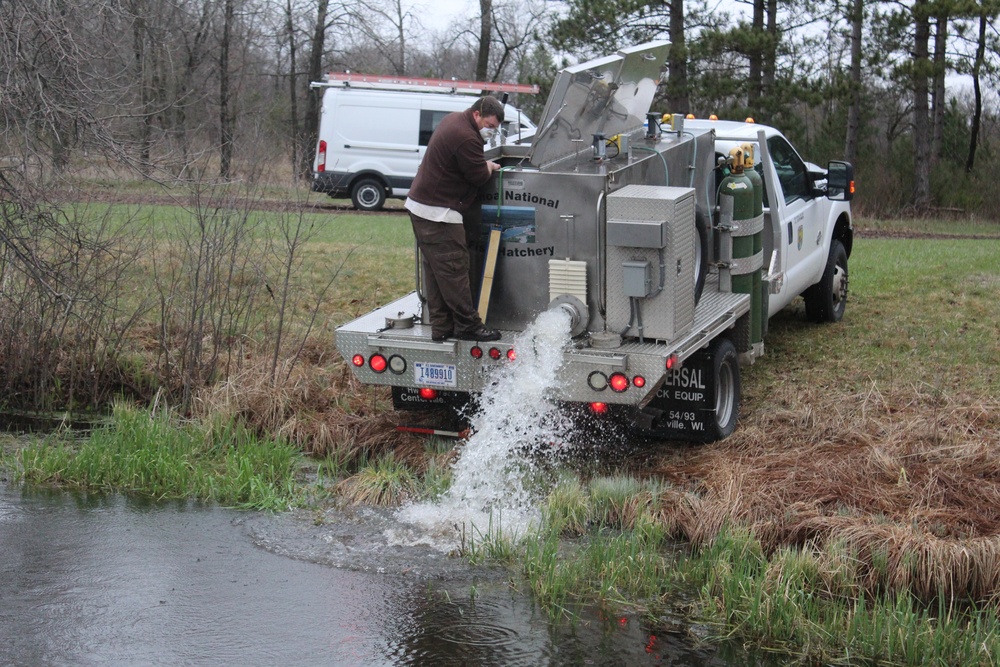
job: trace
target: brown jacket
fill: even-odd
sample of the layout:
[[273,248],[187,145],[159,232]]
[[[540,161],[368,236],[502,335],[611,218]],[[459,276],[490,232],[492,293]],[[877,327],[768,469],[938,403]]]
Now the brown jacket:
[[451,208],[464,214],[473,206],[478,188],[489,180],[491,173],[484,156],[483,140],[480,135],[471,109],[449,114],[443,119],[433,133],[408,195],[413,200],[425,205]]

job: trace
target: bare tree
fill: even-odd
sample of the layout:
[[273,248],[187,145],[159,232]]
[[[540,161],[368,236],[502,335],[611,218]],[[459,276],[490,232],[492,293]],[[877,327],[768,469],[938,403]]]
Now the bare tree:
[[913,117],[912,126],[914,151],[913,155],[915,176],[912,202],[920,209],[930,204],[930,153],[931,145],[929,133],[928,76],[930,68],[929,51],[929,0],[916,0],[912,8],[912,15],[914,23],[914,41],[911,77],[913,100]]
[[227,180],[231,177],[231,165],[233,149],[233,118],[231,109],[232,93],[230,85],[230,54],[233,25],[235,18],[235,0],[224,0],[223,19],[219,61],[219,118],[220,140],[220,169],[219,174],[222,179]]
[[513,79],[515,74],[511,67],[514,62],[528,55],[532,46],[537,39],[538,26],[543,25],[546,12],[544,6],[539,3],[524,2],[523,4],[512,3],[496,4],[492,5],[493,46],[490,50],[490,64],[485,76],[480,78],[477,70],[477,80],[490,81],[499,81]]
[[985,58],[987,25],[991,16],[984,5],[979,18],[977,45],[972,73],[974,92],[974,109],[970,132],[970,140],[966,165],[966,172],[971,173],[974,168],[982,115],[982,91],[980,79]]
[[290,108],[289,113],[291,145],[291,159],[293,170],[297,170],[300,163],[299,150],[302,139],[300,134],[298,104],[299,92],[297,64],[298,34],[296,27],[292,0],[285,0],[284,8],[285,14],[285,21],[284,26],[288,49],[289,70],[288,75],[289,99]]
[[476,79],[481,81],[487,79],[489,66],[492,29],[493,5],[493,0],[479,0],[480,16],[480,24],[478,48],[475,75]]
[[685,33],[685,27],[684,0],[670,0],[669,34],[671,43],[668,58],[668,98],[669,108],[676,113],[687,114],[690,110],[690,96],[688,88],[688,52]]
[[405,75],[408,70],[408,34],[415,25],[415,16],[404,4],[402,0],[387,0],[387,2],[371,2],[367,0],[360,0],[348,13],[357,28],[357,34],[366,42],[376,48],[381,55],[389,64],[392,74]]
[[862,47],[864,16],[864,0],[853,0],[850,5],[849,16],[849,22],[851,27],[849,75],[850,96],[845,144],[845,159],[850,162],[855,162],[857,158],[859,137],[861,125],[861,112],[863,83],[862,76]]
[[[309,81],[320,81],[323,74],[323,57],[328,26],[328,16],[329,4],[328,0],[317,0],[307,75]],[[305,111],[302,155],[300,169],[300,174],[306,178],[311,173],[313,152],[317,141],[320,107],[321,102],[320,97],[315,91],[311,91],[307,94]]]
[[949,15],[946,3],[938,2],[936,6],[936,14],[934,18],[935,27],[931,100],[931,116],[932,130],[931,135],[930,158],[932,166],[937,163],[941,156],[943,140],[946,100],[945,80],[948,69],[946,56],[948,36]]

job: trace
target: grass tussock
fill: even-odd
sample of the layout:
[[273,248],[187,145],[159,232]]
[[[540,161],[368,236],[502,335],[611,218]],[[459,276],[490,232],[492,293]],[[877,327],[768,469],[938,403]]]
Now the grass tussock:
[[1000,449],[1000,404],[920,390],[881,392],[875,387],[862,394],[847,396],[793,386],[767,398],[780,409],[755,411],[741,421],[741,427],[731,439],[702,448],[676,449],[661,458],[655,472],[687,493],[661,495],[661,521],[697,546],[709,544],[728,526],[747,528],[768,554],[789,546],[839,544],[855,553],[857,583],[869,595],[888,590],[908,592],[925,601],[939,596],[984,601],[1000,595]]
[[417,477],[409,467],[397,460],[394,454],[390,452],[376,460],[372,465],[363,467],[360,471],[337,484],[336,489],[346,500],[353,503],[387,507],[399,505],[415,496],[418,488]]
[[273,377],[266,363],[249,363],[239,372],[199,393],[195,405],[197,414],[215,414],[239,420],[258,432],[275,434],[298,446],[306,453],[320,457],[333,456],[345,463],[395,450],[403,460],[416,460],[422,447],[418,438],[396,431],[398,415],[391,410],[386,389],[362,385],[356,381],[344,362],[336,357],[332,346],[321,365],[301,360],[294,364],[289,360],[280,365]]

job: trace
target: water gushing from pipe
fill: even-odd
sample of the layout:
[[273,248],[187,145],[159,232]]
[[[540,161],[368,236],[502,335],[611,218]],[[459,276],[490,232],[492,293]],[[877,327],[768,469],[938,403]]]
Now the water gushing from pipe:
[[543,481],[545,460],[566,445],[573,427],[572,419],[555,404],[551,397],[559,379],[557,373],[563,362],[563,351],[570,339],[571,318],[562,308],[542,313],[515,341],[516,360],[496,368],[470,419],[472,434],[462,448],[453,469],[452,483],[448,491],[436,502],[415,504],[402,508],[398,514],[401,520],[424,528],[443,537],[457,528],[480,533],[499,530],[508,535],[523,534],[539,517],[537,506],[547,489]]

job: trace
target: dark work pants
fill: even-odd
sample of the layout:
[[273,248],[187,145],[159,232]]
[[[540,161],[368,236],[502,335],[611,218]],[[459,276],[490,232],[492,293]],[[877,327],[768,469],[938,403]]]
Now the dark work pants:
[[410,213],[411,222],[421,255],[425,298],[428,306],[432,335],[437,337],[474,331],[482,322],[474,305],[470,282],[470,262],[464,225],[460,224],[430,221]]

